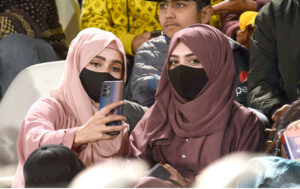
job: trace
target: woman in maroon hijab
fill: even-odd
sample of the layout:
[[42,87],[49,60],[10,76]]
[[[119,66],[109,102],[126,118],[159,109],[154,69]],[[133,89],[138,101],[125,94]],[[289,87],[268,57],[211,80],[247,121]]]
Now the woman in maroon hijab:
[[[171,175],[169,180],[178,182],[181,186],[188,186],[196,175],[209,164],[227,154],[236,151],[263,151],[265,142],[264,127],[253,112],[234,101],[235,73],[232,51],[227,38],[219,30],[207,25],[197,24],[176,33],[171,41],[166,62],[163,69],[154,105],[149,109],[133,131],[130,138],[131,146],[131,156],[146,160],[152,165],[159,162],[167,162],[163,166],[169,171]],[[167,183],[153,177],[148,177],[151,181],[150,187],[164,187],[158,183]],[[146,188],[146,185],[139,185]]]

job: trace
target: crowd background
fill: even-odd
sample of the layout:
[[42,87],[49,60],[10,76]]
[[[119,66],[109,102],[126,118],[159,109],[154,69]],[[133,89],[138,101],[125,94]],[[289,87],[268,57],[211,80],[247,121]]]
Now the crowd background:
[[[300,165],[296,158],[290,160],[281,138],[285,132],[300,136],[299,106],[300,80],[300,0],[226,0],[222,1],[196,0],[181,1],[169,0],[72,0],[63,2],[58,0],[0,0],[0,101],[15,78],[21,71],[36,64],[65,60],[66,66],[61,80],[46,98],[39,99],[30,107],[17,133],[2,132],[0,136],[1,145],[0,166],[13,165],[3,176],[12,176],[18,162],[18,168],[14,178],[3,185],[17,187],[81,187],[85,178],[90,177],[90,186],[96,186],[102,181],[92,176],[97,174],[114,175],[117,170],[115,162],[124,172],[111,180],[105,178],[102,187],[212,187],[214,182],[203,182],[212,175],[223,183],[222,187],[299,187]],[[100,85],[105,80],[123,80],[125,84],[124,101],[111,104],[102,110],[98,110]],[[167,179],[148,175],[144,172],[159,163],[169,174]],[[244,169],[236,169],[224,179],[226,173],[221,171],[239,165],[245,165]],[[108,112],[119,106],[123,107],[123,115],[113,116]],[[61,162],[55,170],[46,172],[54,159]],[[107,123],[119,120],[123,122],[119,126],[107,127]],[[121,133],[114,136],[107,133],[117,131]],[[63,162],[64,157],[73,161]],[[19,134],[18,139],[9,136]],[[42,169],[35,168],[42,165],[46,167]],[[110,172],[108,167],[115,167]],[[121,185],[115,185],[119,180]]]

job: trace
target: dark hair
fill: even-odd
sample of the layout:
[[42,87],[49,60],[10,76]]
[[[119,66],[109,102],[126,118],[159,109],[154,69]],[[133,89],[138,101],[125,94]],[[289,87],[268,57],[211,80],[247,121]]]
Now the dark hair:
[[24,172],[25,186],[27,188],[32,188],[39,187],[37,188],[45,187],[49,188],[56,187],[67,187],[73,178],[81,171],[85,168],[85,166],[70,149],[62,145],[53,145],[49,144],[40,147],[33,152],[27,159],[24,165],[23,172]]
[[199,12],[200,12],[202,8],[208,5],[210,5],[210,0],[193,0],[196,2],[197,6],[198,13]]
[[288,125],[293,122],[300,119],[300,100],[298,100],[294,102],[293,103],[286,113],[285,113],[283,117],[279,123],[278,127],[274,136],[272,136],[273,139],[271,145],[270,143],[270,147],[265,151],[268,153],[275,156],[281,156],[281,141],[280,139],[282,134]]

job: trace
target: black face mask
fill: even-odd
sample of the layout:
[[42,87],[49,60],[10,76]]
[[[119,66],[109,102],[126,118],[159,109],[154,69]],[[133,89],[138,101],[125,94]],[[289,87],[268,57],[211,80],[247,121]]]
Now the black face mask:
[[197,96],[204,87],[208,80],[208,78],[204,69],[202,68],[193,68],[188,66],[180,65],[175,68],[168,71],[170,81],[172,85],[175,89],[178,94],[183,98],[188,100],[192,100]]
[[95,102],[99,102],[100,98],[101,85],[103,81],[110,81],[119,80],[115,78],[110,74],[106,72],[95,72],[84,68],[81,72],[80,75],[80,79],[83,87],[87,93],[89,97],[95,101]]

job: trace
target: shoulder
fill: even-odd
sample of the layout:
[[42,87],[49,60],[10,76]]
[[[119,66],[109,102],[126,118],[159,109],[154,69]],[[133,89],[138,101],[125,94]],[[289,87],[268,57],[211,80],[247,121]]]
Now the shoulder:
[[291,5],[297,2],[295,1],[297,0],[273,0],[271,1],[262,7],[258,14],[256,19],[258,20],[267,19],[276,19],[274,18],[283,14],[287,14],[285,13],[288,12],[290,8],[292,8],[296,5]]
[[233,103],[232,120],[234,127],[237,127],[243,130],[246,126],[248,128],[252,127],[256,127],[258,125],[260,125],[263,129],[264,125],[263,122],[258,119],[257,115],[253,111],[246,107],[236,102]]
[[39,100],[32,105],[28,111],[27,116],[46,116],[50,116],[60,114],[64,114],[65,112],[63,106],[56,98],[49,97],[47,98],[46,98]]
[[153,38],[143,43],[139,49],[138,52],[140,51],[149,50],[160,50],[164,49],[168,50],[168,42],[167,38],[163,35],[160,35],[160,36]]

